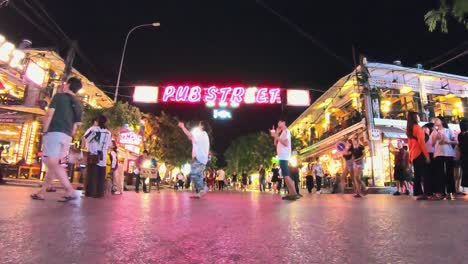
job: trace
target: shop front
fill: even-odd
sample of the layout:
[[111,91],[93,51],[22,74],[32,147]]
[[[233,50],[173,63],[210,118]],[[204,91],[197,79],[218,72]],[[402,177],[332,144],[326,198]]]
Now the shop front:
[[[459,130],[458,121],[467,116],[466,108],[468,93],[468,78],[466,77],[387,64],[375,63],[368,63],[367,67],[369,71],[369,79],[367,84],[362,83],[355,72],[342,78],[337,82],[319,98],[297,119],[289,127],[293,135],[300,139],[305,147],[299,150],[300,156],[303,160],[308,161],[318,156],[326,169],[332,176],[343,173],[343,160],[340,150],[336,148],[336,144],[356,134],[361,136],[365,139],[366,143],[364,176],[369,178],[368,184],[379,187],[390,186],[393,181],[394,152],[400,139],[406,146],[406,116],[409,111],[414,111],[420,113],[423,125],[435,117],[441,116],[448,120],[450,128],[458,134]],[[368,88],[364,89],[366,84]]]
[[124,175],[127,177],[126,182],[129,185],[131,185],[133,180],[132,176],[136,167],[136,163],[141,152],[142,136],[136,133],[130,129],[126,126],[120,131],[117,142],[118,148],[118,156],[122,159],[123,171]]

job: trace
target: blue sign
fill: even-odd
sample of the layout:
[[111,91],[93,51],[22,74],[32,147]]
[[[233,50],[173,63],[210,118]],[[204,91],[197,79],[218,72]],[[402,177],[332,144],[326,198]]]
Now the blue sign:
[[213,112],[213,118],[216,119],[223,119],[221,120],[231,119],[232,117],[232,115],[230,111],[225,109],[214,109]]

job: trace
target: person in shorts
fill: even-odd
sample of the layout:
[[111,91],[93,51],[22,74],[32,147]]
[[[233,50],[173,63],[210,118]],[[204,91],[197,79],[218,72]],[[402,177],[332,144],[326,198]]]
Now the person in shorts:
[[277,154],[279,159],[279,163],[281,172],[281,176],[283,176],[289,194],[281,198],[284,200],[295,200],[299,198],[296,191],[294,181],[291,177],[289,173],[289,168],[288,164],[291,156],[291,135],[289,130],[286,125],[286,121],[285,118],[279,118],[277,129],[271,128],[273,129],[269,132],[274,139],[274,143],[277,149]]
[[66,161],[73,135],[74,135],[78,126],[81,122],[83,107],[75,95],[82,87],[82,82],[78,79],[72,76],[64,85],[62,93],[58,93],[53,97],[43,121],[43,160],[47,169],[44,183],[39,191],[30,197],[35,200],[44,200],[43,193],[50,188],[52,182],[55,178],[59,179],[65,189],[66,193],[61,202],[65,202],[77,199],[77,197],[67,175],[66,169],[63,165]]

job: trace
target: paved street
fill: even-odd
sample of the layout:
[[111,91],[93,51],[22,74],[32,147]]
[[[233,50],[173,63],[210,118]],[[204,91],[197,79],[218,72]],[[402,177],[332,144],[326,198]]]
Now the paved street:
[[371,195],[358,201],[350,195],[308,195],[296,202],[281,201],[276,195],[253,193],[210,193],[206,199],[190,200],[188,192],[164,191],[160,193],[142,194],[127,192],[120,196],[108,196],[104,199],[83,199],[65,204],[56,202],[61,193],[49,194],[46,201],[32,201],[28,196],[36,189],[26,187],[0,186],[0,263],[465,263],[468,250],[468,200],[431,202],[417,202],[407,197],[394,197],[390,195]]

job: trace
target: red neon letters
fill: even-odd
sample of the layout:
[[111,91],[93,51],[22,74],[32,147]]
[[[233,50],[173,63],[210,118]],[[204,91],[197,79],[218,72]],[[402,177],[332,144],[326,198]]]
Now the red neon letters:
[[281,102],[280,88],[268,88],[260,87],[262,88],[250,87],[246,88],[242,87],[224,87],[220,88],[213,86],[206,88],[202,88],[199,86],[166,86],[162,98],[162,102],[179,102],[202,103],[228,102],[237,104],[244,103],[250,104],[254,103],[261,104],[280,104]]

